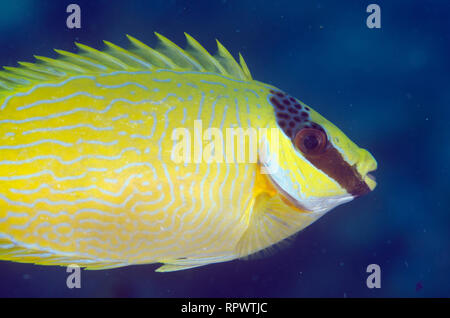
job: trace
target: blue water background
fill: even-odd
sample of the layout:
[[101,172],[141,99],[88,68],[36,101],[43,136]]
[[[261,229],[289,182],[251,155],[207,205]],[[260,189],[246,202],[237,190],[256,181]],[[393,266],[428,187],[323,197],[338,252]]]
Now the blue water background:
[[[215,52],[215,38],[219,39],[235,57],[241,51],[255,79],[275,85],[310,105],[339,127],[355,142],[371,151],[380,165],[376,175],[379,185],[373,193],[337,208],[297,235],[291,244],[269,257],[246,261],[236,261],[168,274],[154,273],[155,265],[134,266],[106,271],[82,271],[82,289],[72,290],[67,289],[65,268],[0,262],[0,297],[67,297],[89,296],[140,297],[342,297],[450,297],[450,291],[450,186],[450,131],[449,127],[450,109],[450,1],[377,1],[381,8],[382,29],[368,29],[365,24],[368,1],[209,1],[97,1],[1,0],[0,5],[0,65],[15,65],[16,61],[33,61],[32,55],[56,56],[52,48],[75,51],[74,40],[99,48],[104,38],[122,46],[127,46],[126,34],[130,34],[149,44],[155,44],[154,30],[183,46],[185,42],[183,31],[190,33],[211,52]],[[82,11],[82,29],[73,31],[65,27],[66,5],[78,2]],[[381,289],[368,289],[366,267],[373,263],[381,266]]]

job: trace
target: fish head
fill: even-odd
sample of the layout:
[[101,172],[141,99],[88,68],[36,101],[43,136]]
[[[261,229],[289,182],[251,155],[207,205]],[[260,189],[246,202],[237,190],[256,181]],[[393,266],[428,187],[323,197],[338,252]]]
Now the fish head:
[[[368,193],[376,188],[376,180],[369,172],[376,170],[377,163],[373,156],[366,150],[359,147],[346,136],[341,130],[310,107],[289,95],[278,90],[270,90],[267,99],[275,114],[274,124],[280,133],[278,137],[271,136],[267,145],[261,148],[261,162],[267,174],[275,187],[289,202],[302,209],[315,212],[326,212],[339,205],[350,201],[354,198]],[[271,147],[276,143],[277,147]]]

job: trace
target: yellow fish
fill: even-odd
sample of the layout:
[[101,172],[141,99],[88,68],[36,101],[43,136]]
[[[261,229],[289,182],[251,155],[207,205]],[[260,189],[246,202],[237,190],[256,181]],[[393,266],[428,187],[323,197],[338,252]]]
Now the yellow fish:
[[[36,56],[37,63],[19,62],[20,67],[6,67],[0,74],[0,259],[48,265],[68,265],[74,263],[89,269],[103,269],[137,264],[164,263],[157,271],[173,271],[241,258],[267,248],[298,232],[336,206],[373,190],[376,184],[369,172],[376,169],[376,161],[369,152],[357,146],[336,127],[307,105],[273,86],[254,80],[241,54],[238,63],[218,41],[218,53],[212,57],[196,40],[186,34],[187,46],[184,50],[157,33],[158,45],[154,50],[130,35],[131,48],[125,49],[106,41],[107,50],[100,51],[78,43],[79,54],[58,50],[59,59]],[[229,148],[220,149],[229,133],[241,129],[227,141],[244,136]],[[258,130],[256,147],[250,141],[253,130]],[[256,149],[256,159],[251,160],[252,149]],[[245,160],[237,160],[240,150]]]

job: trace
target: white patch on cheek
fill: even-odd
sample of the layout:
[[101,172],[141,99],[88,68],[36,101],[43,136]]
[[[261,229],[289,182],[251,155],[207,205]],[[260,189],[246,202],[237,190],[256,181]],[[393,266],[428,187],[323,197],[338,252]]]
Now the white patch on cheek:
[[[299,172],[294,173],[288,169],[284,169],[280,165],[279,160],[283,160],[281,153],[276,155],[271,154],[267,139],[261,143],[259,156],[262,169],[262,173],[269,175],[273,183],[283,195],[288,197],[294,204],[307,210],[315,214],[316,217],[320,217],[327,212],[337,206],[348,202],[352,200],[353,196],[349,194],[330,196],[305,196],[303,192],[302,193],[303,188],[308,186],[307,181],[307,177],[300,172],[300,178],[296,177]],[[299,153],[295,152],[296,155],[306,161]],[[337,187],[340,186],[333,180],[335,182]]]
[[319,217],[334,208],[342,204],[352,201],[354,197],[351,195],[338,195],[340,196],[322,197],[310,197],[307,199],[301,201],[300,204],[304,205],[308,209],[319,215],[317,216]]
[[316,217],[320,217],[327,212],[335,207],[353,200],[353,196],[349,194],[343,195],[327,196],[329,197],[305,196],[302,192],[302,187],[306,186],[306,184],[302,184],[293,179],[293,175],[290,174],[290,171],[284,169],[278,166],[275,174],[270,174],[270,178],[274,184],[280,191],[283,195],[288,196],[288,199],[295,201],[294,204],[316,214]]
[[294,204],[307,210],[315,214],[316,217],[320,217],[330,210],[340,205],[351,201],[354,197],[349,194],[324,197],[310,196],[308,197],[304,196],[301,190],[302,185],[298,183],[294,183],[286,171],[280,168],[279,171],[283,172],[282,174],[272,175],[271,176],[272,181],[278,189],[280,189],[283,195],[288,195],[288,199],[293,200]]

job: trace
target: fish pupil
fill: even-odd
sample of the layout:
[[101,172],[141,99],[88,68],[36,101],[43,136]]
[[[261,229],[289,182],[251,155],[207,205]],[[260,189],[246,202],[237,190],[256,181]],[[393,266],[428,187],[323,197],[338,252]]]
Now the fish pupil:
[[316,135],[310,134],[305,137],[303,141],[304,147],[309,150],[313,150],[318,146],[319,142]]

